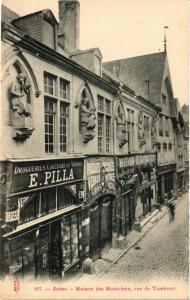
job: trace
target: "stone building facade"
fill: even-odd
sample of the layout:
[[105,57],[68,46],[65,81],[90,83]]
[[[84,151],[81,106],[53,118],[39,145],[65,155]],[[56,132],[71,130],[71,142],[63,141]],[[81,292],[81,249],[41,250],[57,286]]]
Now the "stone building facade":
[[[182,148],[178,147],[180,137],[182,145],[183,133],[183,118],[180,112],[180,107],[176,103],[173,93],[167,56],[167,51],[157,53],[108,62],[104,63],[104,66],[118,78],[135,90],[137,94],[145,97],[159,109],[157,128],[157,137],[156,146],[158,170],[158,202],[162,204],[165,203],[174,196],[175,198],[178,192],[177,179],[178,168],[179,162],[177,164],[178,156],[182,157],[180,151],[183,152]],[[176,128],[182,128],[181,136]],[[181,186],[182,182],[178,184]]]
[[[3,6],[3,15],[5,19],[2,25],[2,66],[1,143],[1,209],[2,275],[19,276],[29,279],[49,277],[55,279],[59,277],[68,278],[80,273],[87,258],[96,260],[111,246],[116,245],[119,237],[125,238],[129,231],[161,201],[158,197],[158,188],[157,175],[161,176],[157,167],[161,164],[157,152],[159,125],[159,118],[161,107],[116,76],[102,62],[102,56],[98,47],[82,51],[78,50],[79,28],[79,2],[62,0],[59,4],[59,24],[50,10],[44,10],[22,17],[16,16]],[[175,165],[175,154],[170,163]],[[174,137],[171,125],[171,139]]]

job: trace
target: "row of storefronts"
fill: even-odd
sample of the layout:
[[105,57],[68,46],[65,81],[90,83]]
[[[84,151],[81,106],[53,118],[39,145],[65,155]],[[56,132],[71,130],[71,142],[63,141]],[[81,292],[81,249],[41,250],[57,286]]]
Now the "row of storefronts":
[[3,245],[3,274],[16,275],[28,279],[49,277],[56,279],[60,277],[69,278],[80,272],[84,261],[89,257],[94,261],[102,256],[112,245],[113,238],[127,235],[133,228],[134,223],[140,220],[153,210],[158,201],[157,196],[157,165],[155,152],[148,154],[137,154],[126,156],[119,156],[79,157],[53,160],[25,161],[9,161],[4,168],[4,179],[1,184],[7,192],[2,195],[2,204],[5,208],[4,223],[2,227]]

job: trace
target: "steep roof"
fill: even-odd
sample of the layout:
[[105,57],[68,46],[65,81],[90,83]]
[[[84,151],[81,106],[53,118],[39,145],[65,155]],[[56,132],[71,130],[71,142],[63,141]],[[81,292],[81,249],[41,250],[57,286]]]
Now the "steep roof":
[[7,7],[2,4],[1,7],[1,20],[2,22],[11,23],[11,21],[20,17],[19,15]]
[[58,23],[54,15],[50,9],[44,9],[27,15],[22,16],[12,21],[12,24],[15,25],[19,24],[22,20],[28,19],[33,16],[36,15],[40,14],[42,15],[54,24],[57,25]]
[[106,62],[103,64],[105,68],[107,68],[111,73],[122,81],[128,86],[135,91],[137,95],[140,95],[145,98],[148,98],[148,85],[147,80],[150,80],[150,86],[149,90],[150,94],[150,100],[155,103],[157,103],[158,97],[160,98],[161,89],[162,85],[165,66],[166,58],[166,52],[161,52],[140,56],[134,57],[118,60]]

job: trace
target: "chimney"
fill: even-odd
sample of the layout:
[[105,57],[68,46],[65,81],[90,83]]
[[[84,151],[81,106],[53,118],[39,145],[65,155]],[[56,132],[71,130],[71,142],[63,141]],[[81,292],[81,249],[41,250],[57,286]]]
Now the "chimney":
[[80,5],[79,1],[75,0],[59,0],[59,34],[58,39],[60,46],[64,48],[68,53],[72,53],[77,51],[79,47],[79,21]]

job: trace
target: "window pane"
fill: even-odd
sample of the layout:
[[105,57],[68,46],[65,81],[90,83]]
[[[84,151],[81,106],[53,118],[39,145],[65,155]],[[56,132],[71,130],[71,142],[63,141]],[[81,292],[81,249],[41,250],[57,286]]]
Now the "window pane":
[[104,99],[103,97],[98,95],[98,110],[103,111],[104,111],[104,101],[103,103]]
[[54,132],[55,120],[54,107],[55,103],[51,100],[49,99],[45,99],[45,136],[45,152],[48,153],[53,153],[54,149]]
[[74,199],[71,193],[62,187],[57,187],[57,205],[58,209],[60,209],[68,206],[73,205],[74,201],[73,201]]
[[107,116],[106,117],[106,152],[109,153],[110,151],[110,132],[111,118]]
[[64,99],[67,99],[68,101],[69,97],[69,82],[65,81],[67,80],[60,79],[60,97]]
[[66,152],[67,140],[67,124],[68,120],[67,111],[67,104],[66,104],[62,102],[60,104],[60,151],[62,152]]
[[21,237],[19,238],[18,238],[11,240],[9,245],[10,257],[10,274],[18,275],[22,275],[22,242],[23,242]]
[[50,95],[54,95],[56,94],[55,89],[55,84],[56,78],[53,76],[49,74],[44,74],[44,89],[45,93],[52,94]]
[[49,246],[48,248],[49,242],[49,227],[48,225],[40,228],[39,233],[39,252],[37,262],[38,263],[37,268],[37,272],[39,277],[44,276],[48,276],[49,274],[49,265],[48,258]]
[[41,194],[41,215],[45,215],[51,212],[55,211],[56,207],[56,189],[54,188],[50,189],[45,190],[47,191],[42,191]]
[[70,266],[71,260],[71,252],[70,237],[71,239],[70,232],[70,216],[65,216],[67,217],[63,217],[61,224],[61,228],[62,244],[63,262],[63,271],[69,264]]
[[71,258],[72,256],[72,261],[74,261],[78,259],[78,221],[76,213],[75,215],[74,213],[71,217],[71,241],[72,253]]
[[103,116],[102,114],[98,114],[98,152],[103,152]]
[[109,114],[111,114],[111,101],[110,101],[106,99],[105,100],[105,112]]

